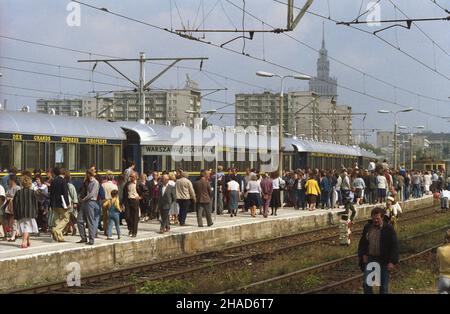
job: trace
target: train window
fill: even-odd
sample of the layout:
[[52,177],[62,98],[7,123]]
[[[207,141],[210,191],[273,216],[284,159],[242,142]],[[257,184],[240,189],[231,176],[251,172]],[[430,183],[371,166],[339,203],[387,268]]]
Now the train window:
[[114,164],[115,158],[111,158],[114,156],[114,150],[112,145],[107,145],[103,146],[103,169],[108,170],[113,170],[114,168]]
[[40,162],[38,168],[41,169],[45,169],[46,167],[46,144],[48,143],[39,143],[39,156]]
[[40,157],[39,150],[39,143],[37,142],[25,142],[25,169],[33,171],[31,170],[38,168],[39,168],[39,155]]
[[55,166],[55,145],[54,143],[50,143],[49,146],[49,152],[48,156],[49,160],[48,159],[49,168],[51,168]]
[[[104,163],[103,156],[109,156],[105,153],[104,155],[104,150],[106,147],[107,146],[102,146],[100,145],[96,147],[98,160],[94,161],[95,165],[96,163],[97,169],[104,170],[109,169],[111,168],[107,168]],[[111,154],[110,156],[112,156]]]
[[3,171],[9,169],[12,165],[12,148],[11,141],[0,141],[0,153],[1,151],[0,158],[0,171]]
[[76,170],[76,144],[68,144],[68,168],[71,172],[72,171]]
[[199,171],[200,168],[201,170],[201,161],[194,161],[191,163],[191,167],[188,168],[191,168],[187,171]]
[[116,171],[120,171],[120,162],[121,160],[120,155],[121,147],[119,145],[115,145],[114,148],[114,170]]
[[14,162],[13,166],[14,166],[18,169],[22,169],[22,142],[14,142]]
[[51,161],[54,162],[54,166],[66,168],[67,166],[67,158],[68,154],[67,149],[67,144],[60,144],[56,143],[55,145],[54,143],[54,160]]
[[215,161],[209,161],[205,160],[204,163],[204,168],[207,169],[213,169],[214,172],[215,168]]
[[79,146],[79,170],[83,172],[90,166],[90,162],[89,158],[91,154],[91,145],[81,144]]
[[[88,168],[91,164],[96,164],[96,155],[97,157],[96,146],[94,145],[90,145],[90,156]],[[98,168],[98,165],[96,165],[99,170],[101,168]]]

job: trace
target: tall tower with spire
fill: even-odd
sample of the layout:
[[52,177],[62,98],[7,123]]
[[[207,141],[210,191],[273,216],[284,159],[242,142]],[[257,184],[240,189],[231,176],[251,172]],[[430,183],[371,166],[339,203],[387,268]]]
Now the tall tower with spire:
[[334,96],[335,100],[337,99],[337,79],[334,77],[330,77],[330,65],[327,54],[327,50],[325,47],[325,38],[324,23],[323,26],[323,32],[321,49],[319,51],[319,57],[317,61],[317,76],[310,80],[309,85],[310,92],[314,92],[325,97],[330,97],[330,98]]

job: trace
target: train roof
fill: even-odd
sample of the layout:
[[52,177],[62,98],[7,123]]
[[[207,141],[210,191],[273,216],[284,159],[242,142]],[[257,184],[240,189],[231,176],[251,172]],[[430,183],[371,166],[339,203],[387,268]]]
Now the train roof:
[[[193,135],[193,139],[197,138],[194,132],[202,132],[188,127],[151,124],[145,124],[134,121],[123,121],[111,122],[81,117],[59,116],[47,114],[27,112],[9,111],[0,111],[0,133],[36,134],[41,135],[98,138],[122,140],[127,139],[126,131],[134,131],[139,135],[141,145],[190,145],[192,142],[190,138],[182,135],[184,131]],[[349,146],[288,137],[284,139],[285,151],[311,152],[355,156],[361,156],[369,158],[376,158],[376,155],[357,146]],[[267,143],[267,146],[270,150],[271,137],[266,135],[245,133],[229,130],[214,129],[215,138],[221,146],[229,148],[245,148],[255,150],[263,143]],[[207,128],[204,132],[210,131]]]
[[125,140],[126,136],[122,129],[117,125],[107,121],[81,117],[59,116],[54,115],[30,112],[8,111],[0,111],[0,133],[17,133],[21,134],[59,136],[91,138],[100,138],[116,140]]
[[140,139],[140,145],[172,145],[176,139],[172,139],[171,134],[173,128],[170,126],[161,125],[153,124],[147,124],[141,123],[134,121],[117,121],[114,123],[123,129],[123,130],[128,131],[133,131],[137,133]]
[[[125,130],[130,130],[135,132],[140,136],[140,145],[187,145],[191,144],[190,138],[182,137],[181,134],[183,131],[190,132],[201,132],[201,130],[193,130],[195,129],[179,126],[172,126],[152,124],[145,124],[137,122],[124,121],[115,122]],[[349,146],[331,143],[302,139],[288,137],[284,139],[285,151],[311,152],[343,155],[372,158],[377,156],[373,153],[356,146]],[[258,149],[258,143],[268,143],[270,149],[270,137],[265,135],[234,132],[229,130],[214,129],[216,136],[216,140],[223,146],[229,148],[239,148]],[[228,138],[234,138],[240,140],[233,141],[232,145],[227,144]],[[204,133],[211,130],[205,129]],[[209,139],[205,139],[206,145]]]

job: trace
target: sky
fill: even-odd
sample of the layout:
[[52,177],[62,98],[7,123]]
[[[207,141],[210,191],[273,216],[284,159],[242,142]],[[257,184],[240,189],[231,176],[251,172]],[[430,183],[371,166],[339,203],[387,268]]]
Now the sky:
[[[234,101],[234,94],[245,92],[280,91],[280,83],[276,78],[262,78],[255,75],[255,71],[262,70],[284,75],[301,73],[314,76],[324,27],[326,46],[330,60],[331,75],[338,78],[338,104],[352,106],[354,112],[364,112],[368,114],[364,122],[356,115],[353,122],[355,133],[361,133],[364,127],[370,136],[374,129],[393,130],[394,115],[376,113],[381,109],[396,111],[411,105],[415,111],[397,114],[399,125],[413,126],[422,125],[435,132],[450,132],[450,123],[438,117],[450,117],[450,21],[418,22],[410,28],[394,27],[377,33],[381,40],[371,33],[391,24],[381,26],[355,25],[366,33],[343,25],[337,25],[335,21],[351,21],[376,2],[363,0],[315,0],[308,11],[319,14],[326,18],[307,13],[293,31],[282,34],[256,33],[252,40],[239,38],[225,45],[228,50],[180,37],[161,29],[203,28],[208,29],[242,29],[243,21],[246,29],[286,28],[287,7],[274,0],[126,0],[84,0],[89,4],[149,24],[144,24],[81,5],[79,12],[79,26],[70,26],[66,20],[76,12],[68,0],[0,0],[0,103],[7,99],[8,110],[16,110],[27,104],[33,111],[37,98],[57,98],[93,95],[92,91],[130,90],[131,85],[106,65],[101,63],[92,71],[92,64],[78,63],[77,60],[111,57],[137,58],[141,51],[148,57],[207,57],[200,72],[199,61],[183,61],[166,73],[153,84],[153,88],[170,88],[183,87],[186,73],[204,89],[223,89],[202,99],[202,110],[221,108]],[[412,18],[445,17],[449,15],[430,0],[380,0],[379,14],[381,20],[404,18],[403,13]],[[219,46],[243,33],[193,33],[192,35]],[[223,126],[234,124],[234,114],[214,114],[208,119],[211,123]],[[138,79],[138,64],[134,62],[116,63],[121,72]],[[284,90],[308,90],[307,82],[287,79]],[[154,76],[164,67],[159,64],[146,64],[146,78]],[[23,40],[76,50],[84,52],[62,50],[23,42]],[[218,110],[224,113],[234,113],[234,106],[229,106]],[[449,1],[437,0],[439,4],[450,9]],[[306,0],[294,0],[295,5],[301,7]],[[367,14],[358,19],[365,22]],[[246,15],[242,9],[245,3]]]

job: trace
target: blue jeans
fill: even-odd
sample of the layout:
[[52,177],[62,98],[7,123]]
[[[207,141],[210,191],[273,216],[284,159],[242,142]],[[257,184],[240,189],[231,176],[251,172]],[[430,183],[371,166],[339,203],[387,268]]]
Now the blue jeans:
[[[374,269],[367,269],[367,266],[371,264],[369,263],[375,262],[379,264],[380,266],[380,272],[379,276],[380,282],[380,294],[388,294],[389,284],[389,272],[387,268],[387,264],[381,263],[376,259],[370,256],[368,257],[369,264],[365,265],[365,267],[363,279],[363,286],[364,294],[373,294],[373,290],[372,286],[368,285],[367,284],[367,279],[369,275],[371,275],[369,279],[373,278],[376,268]],[[376,273],[375,276],[377,276]]]
[[297,207],[304,209],[306,206],[305,195],[305,191],[302,189],[296,189],[296,201]]
[[412,194],[414,198],[419,198],[420,196],[420,185],[418,184],[413,184],[413,187]]
[[331,207],[330,200],[330,192],[328,191],[321,191],[321,198],[322,208],[329,208]]
[[107,235],[110,239],[112,236],[112,229],[113,223],[115,224],[116,232],[119,237],[120,237],[121,233],[120,232],[119,220],[120,212],[115,209],[109,209],[108,212],[108,224]]
[[405,185],[404,188],[403,193],[404,191],[404,201],[408,200],[409,198],[410,191],[408,190],[410,190],[409,187],[410,187],[409,185]]

